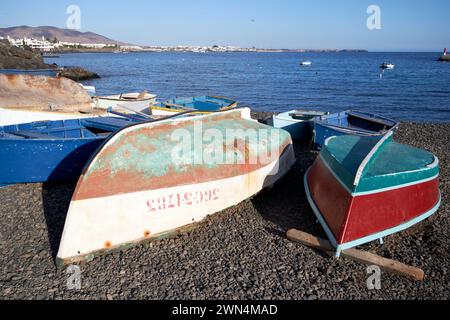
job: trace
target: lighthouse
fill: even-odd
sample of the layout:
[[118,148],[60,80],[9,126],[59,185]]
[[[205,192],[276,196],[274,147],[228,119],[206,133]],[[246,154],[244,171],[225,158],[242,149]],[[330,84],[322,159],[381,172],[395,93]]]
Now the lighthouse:
[[444,56],[448,55],[447,54],[447,48],[444,48]]

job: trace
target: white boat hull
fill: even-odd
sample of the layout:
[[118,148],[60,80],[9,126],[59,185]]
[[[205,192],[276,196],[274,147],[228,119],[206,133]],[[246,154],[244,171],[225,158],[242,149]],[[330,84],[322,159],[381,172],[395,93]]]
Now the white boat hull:
[[70,119],[89,118],[95,116],[91,114],[73,113],[66,113],[46,111],[26,111],[22,110],[8,109],[0,108],[0,126],[4,126],[18,124],[42,121],[46,121],[65,120]]

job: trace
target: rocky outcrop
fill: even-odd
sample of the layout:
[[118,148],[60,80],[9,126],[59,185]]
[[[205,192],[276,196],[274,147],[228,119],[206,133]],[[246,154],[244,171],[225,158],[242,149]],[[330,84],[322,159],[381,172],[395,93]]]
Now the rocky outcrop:
[[72,67],[70,68],[63,68],[60,73],[59,71],[59,76],[67,78],[76,81],[81,81],[100,78],[101,77],[97,74],[89,71],[79,67]]
[[[27,48],[24,49],[16,47],[10,45],[9,41],[5,39],[6,40],[0,40],[0,69],[21,69],[25,70],[48,69],[55,69],[59,67],[55,64],[50,65],[44,63],[43,58],[40,52]],[[67,78],[75,81],[79,81],[100,78],[98,74],[92,72],[79,67],[69,67],[67,68],[62,68],[59,74],[59,76]]]
[[450,62],[450,54],[446,54],[448,55],[442,55],[438,60],[438,61],[449,62]]
[[56,68],[56,65],[49,65],[44,63],[42,56],[40,52],[36,52],[31,49],[27,48],[24,49],[15,47],[10,45],[8,40],[0,40],[0,69],[23,69],[27,70],[38,69],[45,69]]
[[81,110],[89,111],[92,109],[90,96],[87,93],[80,85],[73,81],[62,77],[36,77],[28,75],[4,75],[0,74],[0,108],[17,109],[29,109],[46,111],[51,110],[65,112],[77,112]]

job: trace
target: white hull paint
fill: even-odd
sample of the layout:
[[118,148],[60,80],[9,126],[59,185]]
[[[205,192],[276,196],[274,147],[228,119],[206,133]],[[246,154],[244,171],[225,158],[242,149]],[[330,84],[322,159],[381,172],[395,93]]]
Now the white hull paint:
[[[136,243],[150,239],[156,238],[160,235],[173,232],[185,226],[200,222],[208,216],[233,206],[253,196],[263,189],[272,185],[289,171],[296,161],[292,143],[280,158],[268,165],[248,174],[220,180],[197,184],[117,195],[108,197],[74,201],[70,205],[58,254],[58,260],[67,263],[81,261],[92,255],[120,247],[124,245]],[[164,209],[158,207],[151,209],[148,205],[149,200],[189,193],[195,195],[204,192],[214,194],[209,200],[197,198],[190,203],[172,206],[168,203]]]
[[[122,99],[120,95],[101,97],[97,97],[94,99],[96,108],[103,109],[105,110],[111,107],[117,111],[129,111],[131,110],[148,114],[150,113],[150,105],[156,103],[156,95],[148,94],[145,95],[145,98],[141,99],[138,98],[139,94],[137,93],[131,93],[127,94],[123,94],[122,97],[127,97]],[[120,108],[121,106],[126,108]]]
[[42,121],[50,121],[61,120],[74,119],[94,117],[95,116],[91,114],[73,113],[68,113],[45,111],[26,111],[22,110],[8,109],[0,108],[0,126],[4,126],[18,124]]

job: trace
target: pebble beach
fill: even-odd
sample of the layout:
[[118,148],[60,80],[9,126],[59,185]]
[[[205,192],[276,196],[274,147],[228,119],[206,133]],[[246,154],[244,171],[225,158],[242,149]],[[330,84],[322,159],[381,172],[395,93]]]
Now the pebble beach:
[[[210,217],[193,230],[173,238],[158,241],[100,257],[81,265],[81,289],[69,289],[67,285],[68,275],[66,270],[57,270],[54,259],[57,252],[66,214],[76,183],[61,183],[18,185],[0,189],[0,299],[78,299],[87,300],[158,299],[251,299],[290,300],[383,299],[450,299],[450,222],[449,181],[450,143],[449,139],[450,123],[412,123],[402,122],[395,140],[433,152],[440,159],[442,203],[438,212],[429,219],[410,229],[386,238],[383,246],[377,242],[364,245],[362,249],[424,269],[425,281],[417,282],[387,273],[382,274],[380,290],[368,290],[367,285],[367,267],[359,263],[332,257],[288,240],[285,234],[288,229],[295,228],[326,239],[307,201],[303,187],[303,176],[318,154],[295,144],[297,163],[289,173],[273,187],[234,207]],[[257,113],[259,119],[267,117],[269,113]]]

